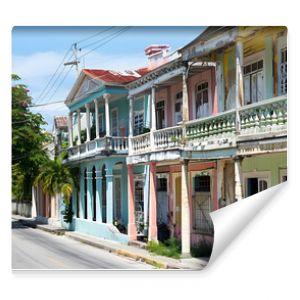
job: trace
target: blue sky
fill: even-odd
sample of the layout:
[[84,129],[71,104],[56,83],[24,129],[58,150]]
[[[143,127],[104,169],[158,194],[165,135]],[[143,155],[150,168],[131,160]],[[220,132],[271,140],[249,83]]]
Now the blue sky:
[[[61,62],[66,52],[74,42],[85,40],[77,44],[81,51],[77,54],[80,56],[92,50],[103,42],[109,41],[104,45],[84,56],[80,62],[80,68],[105,69],[109,69],[119,71],[142,67],[147,65],[147,60],[144,52],[144,48],[151,44],[157,44],[161,43],[170,45],[172,51],[188,43],[203,31],[204,27],[131,27],[118,35],[122,27],[14,27],[12,34],[12,72],[17,74],[21,77],[23,82],[28,86],[33,102],[44,103],[63,101],[66,97],[76,79],[77,74],[74,68],[68,72],[69,67],[61,67],[56,74],[61,76],[54,77],[46,90],[44,89]],[[67,114],[68,110],[63,103],[34,108],[33,111],[42,113],[48,124],[45,129],[52,130],[52,121],[54,116]],[[72,59],[72,54],[70,51],[66,57]],[[107,41],[115,35],[117,37]]]

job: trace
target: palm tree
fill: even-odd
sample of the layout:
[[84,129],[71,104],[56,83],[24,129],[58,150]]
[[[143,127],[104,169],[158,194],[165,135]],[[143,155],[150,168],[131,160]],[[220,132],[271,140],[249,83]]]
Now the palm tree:
[[69,204],[73,189],[78,186],[78,182],[77,177],[78,172],[77,168],[72,168],[62,162],[66,155],[66,153],[64,152],[53,160],[48,160],[44,163],[41,166],[39,175],[35,178],[34,185],[36,186],[40,183],[44,193],[48,193],[49,195],[54,196],[62,193],[66,204]]

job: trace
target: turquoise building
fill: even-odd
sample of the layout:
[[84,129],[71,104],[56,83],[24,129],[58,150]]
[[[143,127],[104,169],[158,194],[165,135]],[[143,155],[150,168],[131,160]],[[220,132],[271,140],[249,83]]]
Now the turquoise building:
[[[75,231],[125,243],[128,241],[127,229],[128,219],[128,211],[127,190],[128,186],[126,158],[128,154],[128,124],[129,108],[125,84],[141,76],[138,72],[122,73],[103,70],[91,70],[83,69],[80,74],[69,94],[65,102],[69,109],[68,127],[69,131],[69,143],[67,164],[79,168],[78,177],[79,187],[74,190],[72,197],[72,208],[74,215],[71,223],[67,224],[62,221],[63,226]],[[147,199],[141,205],[137,221],[144,223],[147,212]],[[136,167],[134,171],[143,181],[146,176],[147,167]],[[146,199],[147,189],[143,189],[144,194],[142,199]],[[146,229],[147,225],[142,224],[140,228]],[[62,203],[61,211],[65,210]]]

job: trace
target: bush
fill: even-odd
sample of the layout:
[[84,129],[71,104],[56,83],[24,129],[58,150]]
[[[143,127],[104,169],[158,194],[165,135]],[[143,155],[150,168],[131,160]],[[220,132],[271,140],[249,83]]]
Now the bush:
[[64,222],[69,223],[71,223],[73,218],[73,214],[72,207],[71,203],[67,204],[64,205],[66,205],[65,209],[63,213],[64,217],[63,215]]
[[212,242],[209,242],[205,240],[202,240],[202,241],[198,243],[198,245],[191,247],[191,255],[194,257],[210,257],[212,252],[213,244]]
[[160,242],[150,241],[148,244],[147,249],[151,252],[160,255],[175,258],[180,258],[181,251],[180,242],[175,239],[176,238],[172,238],[170,239],[169,239],[164,242]]

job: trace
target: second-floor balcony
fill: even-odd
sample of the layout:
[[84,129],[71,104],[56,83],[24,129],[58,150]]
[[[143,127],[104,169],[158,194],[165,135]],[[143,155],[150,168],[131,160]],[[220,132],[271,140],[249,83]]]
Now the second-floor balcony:
[[189,121],[177,126],[157,130],[133,137],[131,139],[132,146],[129,155],[139,155],[151,152],[156,152],[176,149],[190,151],[205,151],[236,147],[239,142],[247,142],[286,136],[287,126],[287,100],[286,96],[280,96],[244,106],[208,117]]
[[124,137],[112,136],[113,137],[104,136],[82,144],[71,147],[67,149],[68,153],[68,160],[75,160],[82,159],[97,155],[104,156],[114,154],[128,154],[128,138]]

